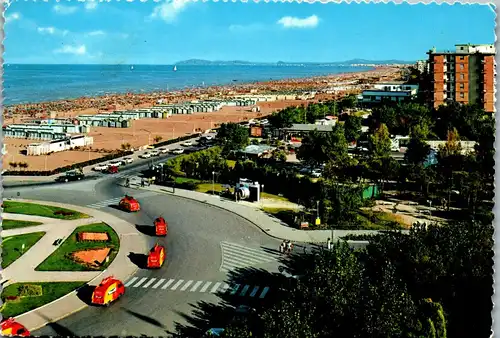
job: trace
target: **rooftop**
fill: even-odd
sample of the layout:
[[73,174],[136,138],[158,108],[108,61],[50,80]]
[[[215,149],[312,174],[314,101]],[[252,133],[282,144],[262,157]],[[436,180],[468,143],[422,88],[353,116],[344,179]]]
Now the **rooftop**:
[[283,128],[283,130],[290,131],[312,131],[317,130],[323,132],[332,131],[334,126],[330,125],[326,125],[306,124],[293,124],[292,127],[288,128]]
[[271,146],[265,145],[249,145],[242,150],[240,151],[246,154],[258,155],[263,153],[266,152],[271,151],[275,149],[276,148]]

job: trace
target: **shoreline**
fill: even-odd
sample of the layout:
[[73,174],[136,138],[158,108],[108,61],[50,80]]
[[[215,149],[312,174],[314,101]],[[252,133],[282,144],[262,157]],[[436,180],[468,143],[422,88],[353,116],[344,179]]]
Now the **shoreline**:
[[249,94],[254,90],[256,95],[265,92],[286,92],[312,90],[320,90],[333,85],[341,79],[346,80],[359,80],[363,78],[376,77],[378,73],[383,76],[383,73],[397,73],[402,67],[395,66],[382,66],[356,72],[349,72],[312,76],[280,79],[264,81],[240,82],[232,84],[187,88],[181,90],[140,92],[122,92],[93,96],[87,96],[49,101],[13,104],[4,106],[7,120],[11,115],[26,114],[33,118],[38,114],[50,111],[58,113],[65,113],[93,109],[100,111],[106,111],[110,108],[118,109],[125,106],[133,106],[125,109],[143,108],[146,104],[153,105],[160,99],[174,103],[182,101],[191,100],[195,97],[207,95],[229,96],[233,94]]

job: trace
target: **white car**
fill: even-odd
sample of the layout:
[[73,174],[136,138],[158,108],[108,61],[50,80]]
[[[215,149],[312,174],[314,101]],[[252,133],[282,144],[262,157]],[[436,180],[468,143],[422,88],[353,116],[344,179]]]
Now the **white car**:
[[151,154],[147,152],[145,153],[144,153],[138,156],[141,158],[146,159],[147,159],[151,157]]
[[105,163],[104,164],[100,164],[96,165],[93,169],[95,171],[104,171],[108,169],[109,168],[109,164]]
[[124,158],[122,161],[122,163],[127,164],[133,163],[134,159],[133,161],[133,158],[127,157],[128,158]]
[[150,155],[153,156],[159,156],[160,154],[160,152],[156,150],[154,150],[150,152]]
[[193,142],[191,141],[187,141],[183,143],[182,142],[182,146],[189,147],[193,145]]
[[207,135],[203,136],[206,140],[212,140],[214,137],[211,135]]
[[318,178],[322,176],[322,172],[321,169],[315,169],[311,171],[311,176],[316,177],[314,178]]
[[175,154],[180,154],[184,153],[184,149],[180,148],[176,149],[175,149],[171,152]]
[[114,160],[116,161],[111,161],[110,164],[110,166],[114,166],[118,167],[122,165],[122,161],[120,160]]
[[157,149],[163,154],[170,152],[169,151],[169,149],[167,148],[159,148],[161,149]]

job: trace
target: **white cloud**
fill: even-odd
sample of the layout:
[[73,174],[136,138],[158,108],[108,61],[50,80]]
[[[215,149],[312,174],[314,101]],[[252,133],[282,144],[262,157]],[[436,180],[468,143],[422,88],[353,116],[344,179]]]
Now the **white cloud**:
[[59,5],[55,5],[53,8],[53,9],[56,13],[64,15],[68,14],[72,14],[76,12],[78,8],[75,6],[69,6]]
[[53,52],[60,54],[69,54],[80,55],[84,55],[87,53],[86,46],[84,45],[76,46],[66,45],[59,49],[57,49]]
[[103,31],[101,30],[95,30],[97,31],[92,31],[86,34],[88,36],[101,36],[107,34]]
[[152,14],[151,13],[151,18],[158,18],[168,23],[173,22],[179,13],[183,11],[189,2],[186,0],[167,0],[159,5],[155,7]]
[[85,5],[85,9],[89,11],[96,9],[97,5],[98,5],[97,1],[86,0]]
[[282,17],[279,21],[278,19],[277,24],[281,25],[285,28],[313,28],[317,26],[319,22],[319,18],[315,15],[311,15],[311,16],[304,18],[300,18],[288,16]]
[[68,30],[60,30],[54,27],[37,27],[37,31],[41,34],[46,34],[53,35],[57,34],[58,35],[66,36],[69,32]]
[[19,20],[21,17],[20,13],[16,12],[13,13],[5,16],[5,23],[8,23],[14,21]]

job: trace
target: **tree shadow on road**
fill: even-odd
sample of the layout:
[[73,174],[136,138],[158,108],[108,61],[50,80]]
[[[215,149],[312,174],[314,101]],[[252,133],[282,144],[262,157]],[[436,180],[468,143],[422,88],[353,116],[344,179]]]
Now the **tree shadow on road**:
[[56,322],[49,322],[49,318],[45,316],[38,312],[37,314],[48,322],[46,326],[50,327],[58,336],[65,337],[74,337],[75,335],[73,332],[64,326],[59,324]]
[[146,269],[147,267],[147,258],[148,256],[144,254],[135,253],[130,251],[128,257],[132,263],[136,265],[139,269]]
[[[252,267],[230,271],[226,282],[231,287],[225,292],[216,293],[219,299],[217,304],[202,301],[190,305],[194,308],[190,314],[178,313],[187,323],[175,322],[175,332],[167,332],[175,337],[202,337],[209,328],[225,328],[234,320],[240,319],[241,316],[250,319],[277,303],[286,295],[282,294],[292,288],[297,279],[287,277],[281,273],[273,273],[266,270]],[[279,257],[281,270],[285,270],[292,274],[303,273],[302,269],[294,266],[304,264],[308,259],[302,254]],[[248,307],[253,310],[247,312],[241,311],[242,307]]]
[[131,315],[154,326],[158,327],[162,329],[165,329],[165,327],[157,320],[148,316],[143,315],[134,311],[130,310],[126,308],[122,307],[123,310],[127,313]]

